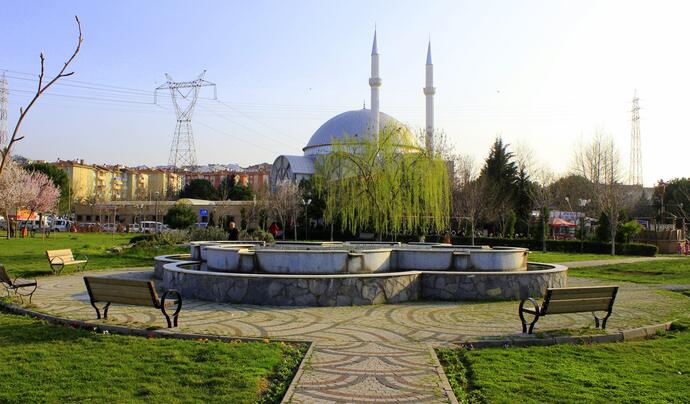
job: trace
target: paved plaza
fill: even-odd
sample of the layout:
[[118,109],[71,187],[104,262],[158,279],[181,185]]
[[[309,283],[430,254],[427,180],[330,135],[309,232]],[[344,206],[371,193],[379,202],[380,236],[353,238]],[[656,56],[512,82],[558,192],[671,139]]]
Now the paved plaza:
[[[272,307],[224,304],[185,299],[178,331],[229,336],[314,341],[313,351],[291,399],[296,403],[325,402],[369,402],[392,403],[450,402],[429,348],[484,337],[519,334],[521,329],[517,313],[518,302],[419,302],[394,305],[339,307]],[[653,287],[619,282],[621,288],[607,329],[613,331],[658,323],[686,315],[690,306],[688,299],[669,291],[660,291]],[[91,308],[81,274],[43,278],[33,300],[35,310],[71,319],[94,321],[97,316]],[[165,327],[163,316],[156,309],[115,305],[110,309],[108,323],[142,328]],[[537,331],[594,326],[590,314],[565,314],[545,317],[537,324]],[[93,271],[98,276],[113,275],[149,279],[152,274],[152,270]],[[597,280],[570,278],[568,286],[600,285],[610,283]]]

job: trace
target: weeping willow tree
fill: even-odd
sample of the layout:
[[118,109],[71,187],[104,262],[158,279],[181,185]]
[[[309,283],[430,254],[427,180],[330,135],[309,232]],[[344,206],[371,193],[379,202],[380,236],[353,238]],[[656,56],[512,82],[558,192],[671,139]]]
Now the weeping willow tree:
[[386,234],[394,234],[445,230],[448,224],[449,210],[449,196],[448,175],[445,162],[426,150],[410,146],[400,134],[400,128],[384,128],[377,138],[360,139],[346,136],[342,139],[334,141],[331,153],[320,156],[315,163],[314,183],[316,192],[325,200],[324,216],[327,223],[338,221],[343,231],[359,232],[373,230],[381,237]]

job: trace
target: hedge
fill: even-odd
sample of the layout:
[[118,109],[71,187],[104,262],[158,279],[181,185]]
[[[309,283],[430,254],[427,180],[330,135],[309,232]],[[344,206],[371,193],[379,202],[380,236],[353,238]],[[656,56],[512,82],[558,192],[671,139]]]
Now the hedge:
[[149,241],[154,239],[155,235],[156,234],[140,234],[134,236],[129,240],[130,244],[135,244],[141,241]]
[[[609,254],[611,249],[611,244],[609,243],[586,241],[582,243],[576,240],[546,240],[546,249],[550,252],[576,253]],[[524,247],[534,251],[542,251],[542,240],[524,239],[479,238],[475,238],[475,244],[480,245],[501,246]],[[616,254],[621,255],[644,256],[656,256],[658,248],[654,245],[635,243],[616,243]],[[453,244],[471,244],[471,239],[469,238],[454,237]]]

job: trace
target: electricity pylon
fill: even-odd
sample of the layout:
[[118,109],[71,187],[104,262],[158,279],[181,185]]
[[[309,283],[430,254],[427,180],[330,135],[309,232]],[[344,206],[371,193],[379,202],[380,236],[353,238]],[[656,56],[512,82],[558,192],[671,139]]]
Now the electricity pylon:
[[640,113],[639,100],[636,90],[632,101],[632,112],[631,141],[630,157],[629,180],[630,185],[643,185],[642,171],[642,167],[640,125]]
[[177,117],[177,121],[169,156],[168,165],[174,169],[180,169],[187,166],[193,170],[197,165],[195,145],[192,128],[192,117],[201,87],[214,87],[214,100],[217,96],[215,84],[204,80],[205,70],[195,80],[182,82],[175,82],[169,74],[165,74],[167,81],[166,83],[156,88],[154,94],[154,103],[157,102],[157,95],[159,90],[169,90]]

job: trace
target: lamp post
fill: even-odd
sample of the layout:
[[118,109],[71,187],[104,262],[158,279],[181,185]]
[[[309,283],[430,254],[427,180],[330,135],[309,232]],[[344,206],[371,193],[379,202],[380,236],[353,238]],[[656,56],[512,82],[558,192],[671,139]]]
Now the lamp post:
[[155,222],[156,232],[157,234],[160,233],[160,228],[158,222],[158,202],[160,194],[159,190],[158,192],[157,190],[155,193]]
[[583,252],[584,234],[585,217],[584,210],[586,206],[590,201],[589,199],[579,199],[578,201],[580,208],[581,218],[580,216],[581,222],[580,236],[581,244],[581,253]]
[[[134,205],[136,209],[136,213],[134,219],[132,220],[132,224],[136,224],[137,220],[137,218],[140,223],[142,221],[142,217],[144,212],[144,208],[145,206],[143,202],[141,202]],[[142,230],[140,226],[139,228],[140,232]]]
[[[564,198],[568,204],[570,211],[570,212],[575,213],[570,202],[570,200],[568,196],[567,196]],[[569,230],[568,231],[569,233]]]
[[680,212],[682,216],[682,224],[683,236],[686,237],[686,224],[685,219],[686,215],[684,210],[683,209],[683,202],[679,203]]
[[308,200],[302,199],[302,203],[304,204],[305,208],[305,241],[308,240],[308,206],[311,204],[312,200],[313,199],[306,199]]

